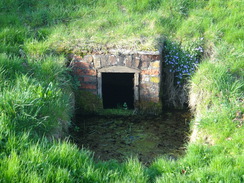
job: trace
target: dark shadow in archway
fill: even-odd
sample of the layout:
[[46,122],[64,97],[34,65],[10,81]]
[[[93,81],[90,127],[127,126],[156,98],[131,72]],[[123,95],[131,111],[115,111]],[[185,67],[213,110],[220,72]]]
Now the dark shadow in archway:
[[102,73],[102,91],[103,105],[104,109],[113,108],[122,108],[122,107],[130,109],[134,109],[134,73]]

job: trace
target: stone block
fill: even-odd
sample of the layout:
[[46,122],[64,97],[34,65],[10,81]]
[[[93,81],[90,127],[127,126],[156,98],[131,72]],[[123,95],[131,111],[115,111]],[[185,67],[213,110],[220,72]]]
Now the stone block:
[[147,61],[151,62],[150,61],[160,60],[160,55],[154,55],[146,54],[142,54],[141,56],[141,60],[144,61],[149,62]]
[[118,56],[117,57],[118,65],[120,66],[124,66],[125,64],[125,55],[121,54]]
[[101,68],[101,59],[99,55],[93,55],[93,62],[94,66],[96,69]]
[[151,93],[149,88],[141,88],[140,93],[140,99],[147,98],[151,98],[151,94],[150,96]]
[[141,57],[141,61],[144,62],[150,62],[151,60],[150,55],[145,54],[140,56]]
[[150,65],[151,68],[158,68],[159,70],[160,66],[160,61],[158,59],[157,61],[151,62]]
[[151,60],[160,60],[160,55],[152,55],[151,58]]
[[108,61],[109,63],[108,59],[108,55],[100,55],[101,63],[101,67],[105,67],[109,65],[109,64]]
[[125,64],[126,66],[131,68],[133,64],[132,63],[133,60],[132,59],[131,55],[127,55],[129,56],[126,56],[125,60]]
[[150,63],[151,62],[142,61],[141,64],[141,69],[145,69],[149,67]]
[[141,82],[142,84],[150,82],[150,76],[146,75],[141,75]]
[[108,64],[113,66],[117,64],[117,59],[115,55],[109,55],[108,62]]
[[94,62],[93,61],[93,57],[90,55],[86,55],[85,57],[84,55],[83,61],[87,62],[88,63]]
[[159,83],[160,81],[160,77],[157,77],[155,76],[150,78],[150,82],[155,83]]
[[150,87],[150,83],[141,83],[140,86],[141,91],[142,90],[151,88]]
[[133,61],[133,67],[135,68],[139,68],[140,62],[140,57],[135,57]]

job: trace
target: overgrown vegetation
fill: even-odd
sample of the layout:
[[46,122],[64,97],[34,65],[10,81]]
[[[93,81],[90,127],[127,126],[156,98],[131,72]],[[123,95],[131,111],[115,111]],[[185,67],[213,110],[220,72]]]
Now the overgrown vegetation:
[[200,39],[192,42],[186,42],[184,46],[179,43],[173,42],[169,40],[165,40],[163,46],[163,51],[162,56],[163,60],[162,69],[162,79],[163,83],[162,88],[164,88],[162,95],[165,106],[163,107],[176,108],[183,108],[187,105],[188,101],[188,90],[186,86],[191,76],[195,73],[196,69],[202,58],[204,50],[203,47],[204,39],[202,36]]
[[[237,0],[224,1],[220,0],[199,1],[179,0],[162,1],[158,0],[108,0],[104,1],[72,0],[57,1],[57,0],[27,1],[8,0],[0,2],[0,131],[0,182],[240,182],[244,182],[243,121],[244,108],[243,103],[243,70],[244,66],[243,51],[243,14],[244,2]],[[121,165],[114,161],[94,163],[91,153],[86,150],[80,150],[68,142],[58,142],[50,140],[50,136],[60,136],[72,116],[72,108],[69,104],[71,99],[71,83],[65,67],[65,60],[62,55],[69,53],[83,54],[92,50],[104,50],[112,48],[120,48],[144,50],[154,50],[161,46],[165,39],[180,44],[182,48],[186,48],[190,45],[197,45],[193,49],[199,48],[197,44],[202,37],[203,39],[200,45],[203,50],[202,61],[197,67],[196,72],[191,78],[189,83],[190,95],[190,102],[195,118],[192,122],[192,130],[191,141],[187,146],[186,156],[176,161],[171,161],[164,158],[159,158],[149,167],[144,167],[134,157]],[[186,61],[181,57],[180,61]]]

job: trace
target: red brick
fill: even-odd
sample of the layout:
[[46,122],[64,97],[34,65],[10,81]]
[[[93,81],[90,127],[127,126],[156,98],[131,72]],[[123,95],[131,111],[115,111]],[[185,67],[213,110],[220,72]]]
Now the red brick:
[[82,89],[97,89],[97,86],[94,84],[90,84],[82,83],[80,87]]
[[84,82],[84,77],[81,77],[77,79],[81,82]]
[[76,69],[78,68],[74,69],[73,70],[74,74],[77,75],[81,75],[81,69]]
[[80,69],[79,75],[81,75],[86,76],[84,75],[91,76],[95,76],[96,74],[96,70],[90,69]]
[[155,69],[150,69],[148,70],[142,70],[141,73],[143,75],[159,75],[159,70]]
[[73,68],[78,68],[80,64],[80,62],[73,62],[72,64]]
[[90,64],[85,62],[76,62],[74,67],[85,69],[89,69],[90,68]]
[[83,77],[83,81],[86,82],[95,82],[96,80],[96,78],[94,77]]
[[82,58],[81,56],[76,56],[76,55],[73,57],[75,61],[79,61],[83,59]]

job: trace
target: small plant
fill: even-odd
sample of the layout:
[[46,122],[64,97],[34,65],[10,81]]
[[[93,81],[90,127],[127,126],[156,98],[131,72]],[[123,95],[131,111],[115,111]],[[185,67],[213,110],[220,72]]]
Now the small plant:
[[77,126],[75,126],[74,129],[75,132],[79,132],[80,130],[81,129]]
[[124,102],[123,107],[124,110],[128,110],[128,107],[126,102]]

